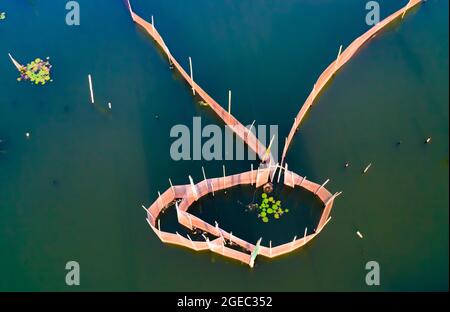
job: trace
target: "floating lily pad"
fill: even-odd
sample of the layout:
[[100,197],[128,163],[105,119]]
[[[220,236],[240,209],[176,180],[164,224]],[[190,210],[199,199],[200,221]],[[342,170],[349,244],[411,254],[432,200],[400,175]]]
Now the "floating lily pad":
[[262,200],[259,206],[256,206],[259,208],[258,212],[258,218],[262,218],[263,222],[268,222],[272,215],[274,219],[278,219],[285,213],[283,212],[288,212],[288,209],[283,210],[283,208],[281,208],[281,200],[277,200],[272,196],[269,197],[267,193],[265,193],[265,192],[261,194]]
[[23,66],[20,70],[21,77],[19,77],[18,81],[27,80],[35,84],[41,84],[43,85],[49,81],[52,81],[50,77],[50,72],[52,65],[48,61],[44,61],[40,58],[36,58],[35,60],[25,66]]

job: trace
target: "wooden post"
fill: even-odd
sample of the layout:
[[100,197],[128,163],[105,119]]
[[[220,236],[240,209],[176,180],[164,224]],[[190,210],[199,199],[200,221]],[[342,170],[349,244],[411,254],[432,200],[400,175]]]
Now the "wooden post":
[[319,230],[319,232],[322,231],[322,230],[327,224],[331,219],[331,215],[327,220],[322,226]]
[[190,236],[189,235],[188,233],[187,236],[191,243],[193,248],[196,249],[195,246],[195,245],[192,240]]
[[154,17],[152,14],[151,19],[152,28],[153,36],[155,36],[155,28],[154,24],[155,26],[154,21]]
[[12,62],[17,69],[18,70],[20,71],[24,66],[22,65],[14,59],[10,53],[8,53],[9,56]]
[[191,82],[193,94],[193,95],[197,94],[195,92],[194,84],[193,71],[192,60],[190,56],[189,58],[190,68],[190,72]]
[[335,62],[334,70],[335,68],[335,71],[338,65],[339,59],[342,51],[342,47],[343,47],[341,44],[340,46],[337,58]]
[[329,198],[325,204],[326,207],[332,200],[333,200],[338,196],[343,193],[341,192],[337,192]]
[[330,180],[331,179],[327,179],[322,185],[318,187],[318,188],[315,192],[314,194],[317,194]]
[[204,167],[202,165],[202,171],[204,179],[205,182],[207,179],[205,173]]
[[233,244],[232,239],[233,236],[231,231],[230,234],[229,240],[231,245]]
[[179,207],[177,202],[175,202],[175,205],[177,217],[178,222],[180,222],[180,214]]
[[251,164],[251,185],[253,185],[253,164]]
[[212,180],[210,184],[211,186],[213,196],[215,196],[214,185]]
[[284,168],[283,168],[281,164],[279,167],[279,172],[277,180],[277,184],[278,183],[280,182],[281,174],[281,173]]
[[285,143],[283,149],[283,154],[282,154],[283,156],[281,166],[283,163],[284,159],[284,155],[286,154],[288,146],[288,137],[285,138]]
[[174,196],[176,196],[175,190],[171,180],[169,177],[169,181],[171,188],[172,191]]
[[208,238],[203,234],[202,235],[204,238],[207,244],[209,249],[211,250],[211,245]]
[[372,164],[371,162],[364,170],[363,172],[364,174],[367,173],[367,172],[371,166]]
[[268,155],[270,154],[270,150],[274,139],[275,138],[275,134],[272,138],[268,147],[266,150],[265,154],[263,156],[263,160],[262,158],[261,162],[264,162],[267,156]]
[[272,164],[269,165],[269,172],[272,168],[273,167],[275,167],[275,169],[271,176],[270,177],[270,181],[273,182],[274,177],[278,168],[278,162],[276,165],[272,166]]
[[161,198],[161,194],[158,190],[158,202],[160,206],[160,208],[162,211],[164,207],[165,209],[165,206],[162,202]]
[[304,176],[299,185],[300,187],[306,179],[306,176]]
[[256,121],[257,120],[254,120],[249,128],[247,132],[247,138],[250,134],[251,130],[253,127]]
[[290,251],[292,251],[294,247],[294,244],[296,240],[297,236],[294,236],[294,238],[292,242],[291,243]]
[[304,244],[306,244],[306,239],[307,231],[307,227],[306,227],[304,232],[303,243]]
[[272,242],[270,239],[269,244],[269,254],[271,258],[272,255]]
[[161,231],[160,219],[158,219],[158,230]]
[[229,90],[228,95],[228,113],[231,114],[231,100],[232,94],[231,90]]
[[403,13],[401,17],[401,19],[403,19],[409,7],[410,3],[410,1],[408,1],[407,5],[406,5]]
[[88,74],[88,78],[90,90],[90,93],[91,103],[94,104],[94,94],[93,90],[92,79],[90,74]]
[[192,189],[195,200],[196,201],[198,200],[198,196],[197,191],[193,182],[193,180],[191,176],[189,174],[190,185],[191,183],[191,189]]

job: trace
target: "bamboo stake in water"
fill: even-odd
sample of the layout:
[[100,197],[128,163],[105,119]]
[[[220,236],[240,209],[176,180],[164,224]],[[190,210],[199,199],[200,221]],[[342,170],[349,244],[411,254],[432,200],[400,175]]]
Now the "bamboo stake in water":
[[155,35],[155,27],[154,24],[155,26],[153,14],[151,17],[151,21],[152,27],[153,35]]
[[204,168],[202,165],[202,171],[204,179],[205,182],[207,180]]
[[193,248],[195,248],[195,246],[190,236],[189,235],[188,233],[187,236],[191,243]]
[[372,164],[371,162],[364,170],[363,172],[364,174],[367,173],[367,172],[371,166]]
[[342,51],[342,47],[343,47],[341,44],[340,46],[337,58],[335,64],[335,69],[337,68],[340,56]]
[[89,73],[88,78],[90,90],[91,103],[94,104],[94,95],[92,83],[92,79],[90,74]]
[[196,188],[193,181],[192,177],[189,174],[189,179],[191,187],[195,200],[196,201],[198,200],[198,196]]
[[401,17],[401,19],[403,19],[409,7],[410,3],[410,1],[408,1],[408,2]]
[[190,74],[192,87],[193,95],[195,95],[196,94],[194,86],[194,80],[192,61],[191,57],[189,57],[190,70]]
[[229,90],[228,95],[228,113],[231,114],[231,98],[232,94],[231,90]]
[[322,185],[318,187],[318,188],[314,194],[317,194],[330,180],[331,179],[327,179]]
[[175,191],[174,187],[170,178],[169,179],[170,186],[174,196],[175,196]]

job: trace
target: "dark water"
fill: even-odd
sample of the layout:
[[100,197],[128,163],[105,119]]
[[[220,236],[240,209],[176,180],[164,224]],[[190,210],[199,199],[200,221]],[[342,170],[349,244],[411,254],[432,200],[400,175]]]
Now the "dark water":
[[[314,290],[448,290],[448,128],[448,0],[431,0],[374,39],[336,76],[302,125],[288,154],[289,168],[319,183],[330,177],[329,190],[345,192],[336,202],[329,225],[310,245],[291,255],[273,260],[258,258],[254,268],[208,253],[198,253],[162,244],[148,227],[141,204],[149,204],[168,187],[169,176],[176,184],[187,183],[189,173],[197,181],[202,178],[201,165],[209,176],[221,176],[223,162],[172,161],[169,156],[171,127],[176,124],[191,124],[193,116],[203,116],[203,122],[222,125],[210,111],[195,104],[186,85],[168,69],[167,61],[156,51],[153,42],[131,22],[121,0],[81,0],[81,27],[68,27],[65,23],[65,1],[0,1],[0,11],[7,11],[7,19],[0,22],[0,138],[7,141],[0,146],[5,152],[0,154],[0,290],[275,290]],[[366,30],[364,0],[279,1],[133,0],[135,11],[148,20],[152,14],[171,51],[187,69],[189,56],[193,57],[196,80],[225,107],[228,89],[233,90],[233,113],[243,123],[278,124],[280,137],[286,137],[294,117],[320,73],[336,55],[340,44],[346,45]],[[16,82],[17,73],[6,55],[9,51],[23,64],[37,57],[51,56],[54,83],[41,87]],[[65,264],[74,259],[81,265],[81,286],[72,289],[65,285]],[[377,260],[381,268],[381,287],[365,286],[365,262]],[[93,74],[96,102],[103,108],[112,101],[112,114],[104,114],[89,104],[87,74]],[[405,1],[380,1],[383,17],[404,5]],[[227,175],[249,169],[250,162],[227,162]],[[366,176],[360,173],[369,162],[374,163]],[[259,229],[249,229],[248,236],[259,237]],[[245,228],[244,220],[237,218],[238,228]],[[362,240],[355,235],[357,229],[365,235]],[[433,144],[422,144],[429,135]]]

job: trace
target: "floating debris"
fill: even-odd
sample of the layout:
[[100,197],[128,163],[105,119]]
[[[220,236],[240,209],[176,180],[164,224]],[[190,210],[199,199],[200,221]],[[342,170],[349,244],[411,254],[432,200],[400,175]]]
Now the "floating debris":
[[427,144],[431,142],[431,137],[428,137],[425,142]]
[[201,100],[202,101],[197,102],[202,106],[208,106],[210,105],[206,102]]
[[108,104],[108,108],[111,109],[112,109],[112,105],[110,101]]
[[25,66],[20,67],[19,69],[21,77],[17,78],[17,81],[28,80],[34,83],[43,85],[50,81],[51,81],[50,75],[50,71],[52,67],[50,63],[39,58],[36,58],[35,60]]
[[345,164],[345,168],[349,167],[349,163],[348,162]]
[[358,237],[362,239],[363,237],[363,235],[358,231],[355,233],[359,236]]
[[6,18],[6,12],[1,12],[0,15],[0,20],[5,20]]
[[28,132],[26,132],[25,135],[28,140],[30,137],[30,133]]

